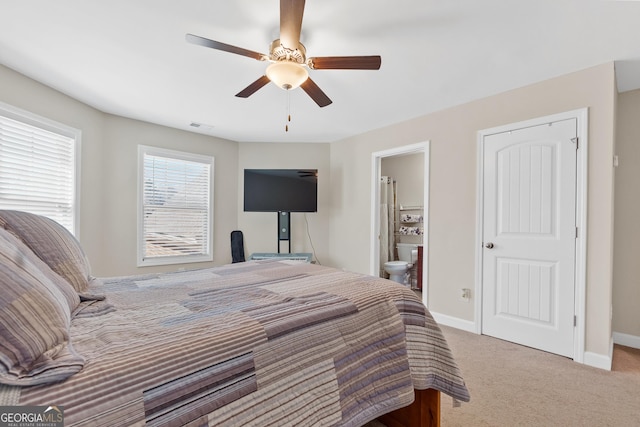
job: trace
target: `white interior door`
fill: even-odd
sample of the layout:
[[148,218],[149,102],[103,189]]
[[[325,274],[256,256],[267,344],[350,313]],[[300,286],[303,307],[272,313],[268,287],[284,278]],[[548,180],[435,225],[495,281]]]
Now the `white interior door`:
[[483,140],[483,239],[482,270],[482,333],[510,341],[573,358],[574,345],[576,223],[576,179],[577,119],[570,119],[486,136]]

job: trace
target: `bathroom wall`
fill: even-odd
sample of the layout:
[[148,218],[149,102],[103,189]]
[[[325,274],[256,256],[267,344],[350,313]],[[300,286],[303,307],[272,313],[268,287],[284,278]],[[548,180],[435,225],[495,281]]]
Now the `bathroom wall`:
[[[386,157],[381,160],[381,175],[391,177],[396,181],[397,195],[397,199],[399,206],[424,206],[424,153],[415,153]],[[397,236],[398,242],[407,243],[423,243],[422,236]],[[413,210],[400,212],[410,214],[423,214],[423,211]],[[418,225],[423,227],[423,224]]]

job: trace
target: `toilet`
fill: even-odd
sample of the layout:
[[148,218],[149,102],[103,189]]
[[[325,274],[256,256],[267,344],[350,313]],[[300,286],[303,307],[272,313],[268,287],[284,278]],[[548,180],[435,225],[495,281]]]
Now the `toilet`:
[[390,280],[407,285],[409,269],[413,266],[417,258],[417,252],[418,246],[417,244],[403,243],[398,243],[396,246],[398,253],[399,260],[386,262],[384,265],[384,269],[390,276]]

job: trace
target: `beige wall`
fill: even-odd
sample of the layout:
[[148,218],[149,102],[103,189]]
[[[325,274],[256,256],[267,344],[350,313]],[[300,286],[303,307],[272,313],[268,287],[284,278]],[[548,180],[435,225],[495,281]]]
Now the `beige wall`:
[[[312,253],[314,248],[318,259],[323,264],[327,264],[329,245],[329,182],[329,144],[304,144],[288,143],[276,144],[254,143],[240,143],[239,156],[239,164],[237,172],[238,182],[238,228],[243,231],[245,251],[247,256],[255,252],[278,252],[277,213],[243,212],[243,189],[244,181],[243,174],[245,168],[276,168],[283,169],[294,168],[318,169],[318,213],[291,213],[291,251]],[[288,247],[284,242],[281,247],[285,253]],[[310,238],[307,232],[306,222],[308,222]]]
[[[82,131],[81,154],[80,241],[91,262],[93,274],[99,276],[135,274],[153,271],[163,271],[223,264],[231,261],[229,233],[237,227],[237,193],[238,143],[105,114],[0,65],[0,101],[76,128]],[[136,268],[137,144],[142,144],[215,156],[214,185],[214,262],[188,265]]]
[[640,190],[637,185],[640,181],[640,95],[640,90],[618,94],[617,127],[617,143],[616,148],[619,159],[619,165],[616,169],[615,212],[615,237],[613,287],[613,331],[634,336],[640,338]]
[[[328,258],[329,236],[328,232],[329,166],[329,146],[325,144],[244,144],[174,129],[103,113],[0,65],[0,101],[76,128],[82,130],[80,240],[91,261],[93,273],[99,276],[122,275],[219,265],[231,262],[230,233],[237,228],[244,231],[246,252],[277,252],[277,227],[275,214],[242,212],[242,172],[244,168],[319,168],[319,212],[306,214],[312,241],[308,237],[304,214],[292,214],[292,251],[313,252],[312,243],[321,262]],[[147,145],[214,156],[214,259],[212,263],[136,268],[137,144]]]
[[84,249],[93,264],[99,271],[104,254],[102,226],[104,221],[102,209],[104,126],[104,114],[78,101],[0,65],[0,101],[35,114],[81,130],[81,176],[80,199],[80,223],[79,236]]
[[[104,207],[103,226],[105,253],[101,268],[105,275],[138,274],[153,271],[173,271],[179,268],[199,268],[231,262],[230,234],[237,226],[237,186],[238,144],[234,142],[156,125],[111,115],[105,115],[104,140],[105,146],[103,164],[104,181],[102,202]],[[205,155],[214,156],[214,183],[213,262],[140,268],[136,267],[137,209],[137,156],[138,145],[145,145]]]
[[615,83],[613,64],[605,64],[588,69],[421,117],[334,143],[331,147],[331,254],[334,265],[361,272],[369,272],[370,230],[371,156],[373,152],[427,140],[431,141],[429,236],[429,303],[432,311],[468,321],[474,320],[474,305],[458,299],[459,288],[474,288],[475,272],[477,132],[483,129],[584,107],[589,107],[589,162],[587,292],[586,351],[609,356],[611,331],[610,321],[612,270],[613,178],[612,165],[614,129]]
[[[242,212],[242,169],[250,167],[319,168],[319,213],[307,214],[311,235],[318,257],[323,264],[369,273],[370,239],[371,153],[427,140],[431,141],[429,262],[430,308],[435,312],[469,321],[474,319],[473,305],[459,301],[458,290],[462,287],[473,288],[475,255],[476,151],[478,130],[578,108],[589,107],[589,223],[587,283],[587,350],[607,356],[611,336],[613,209],[613,175],[611,163],[614,145],[615,85],[613,63],[599,66],[418,118],[331,144],[260,144],[236,143],[104,114],[0,65],[0,101],[4,102],[82,130],[81,240],[97,275],[130,274],[152,270],[135,268],[135,148],[139,143],[215,155],[215,265],[230,262],[229,233],[234,229],[244,230],[246,253],[276,251],[276,215]],[[303,214],[292,217],[293,251],[311,252]],[[616,283],[628,282],[638,275],[631,269],[636,263],[626,258],[626,267],[616,274]],[[625,307],[634,284],[616,287],[616,306]],[[636,329],[624,326],[635,320],[615,317],[623,333],[640,334]],[[621,150],[625,152],[634,148],[621,137]],[[622,115],[628,98],[623,95],[620,101]],[[619,172],[618,187],[626,176]],[[627,249],[622,242],[616,255]],[[632,191],[621,186],[619,194]]]

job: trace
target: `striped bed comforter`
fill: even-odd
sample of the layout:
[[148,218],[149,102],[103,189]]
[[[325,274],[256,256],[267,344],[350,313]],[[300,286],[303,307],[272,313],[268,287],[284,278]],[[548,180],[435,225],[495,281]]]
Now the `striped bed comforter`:
[[234,264],[215,268],[175,273],[101,279],[89,292],[107,295],[104,301],[84,301],[70,325],[73,348],[87,360],[83,370],[60,384],[26,387],[0,386],[0,402],[4,405],[58,405],[64,408],[65,426],[107,426],[132,425],[167,426],[360,426],[381,415],[412,403],[414,389],[435,388],[461,401],[469,401],[467,389],[440,330],[418,298],[405,287],[386,280],[305,263],[268,260]]

